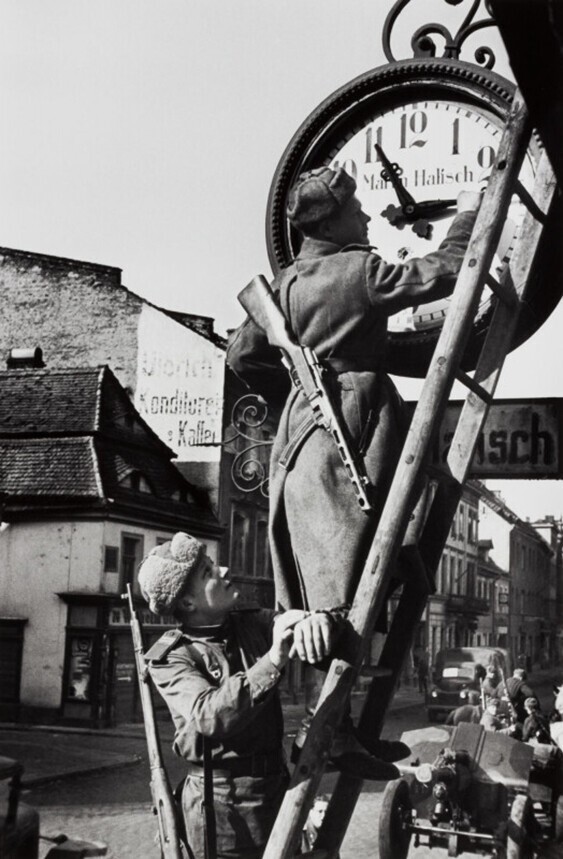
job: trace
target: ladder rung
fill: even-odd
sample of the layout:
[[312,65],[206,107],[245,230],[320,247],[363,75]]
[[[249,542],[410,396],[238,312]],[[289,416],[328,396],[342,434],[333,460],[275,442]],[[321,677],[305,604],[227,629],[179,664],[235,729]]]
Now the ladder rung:
[[486,279],[486,284],[497,297],[501,301],[505,303],[509,307],[518,308],[519,298],[515,290],[508,287],[504,281],[498,281],[489,273]]
[[458,369],[456,373],[456,378],[470,390],[486,403],[490,405],[493,401],[493,397],[487,390],[461,369]]
[[520,181],[517,181],[515,187],[516,194],[517,194],[522,202],[527,208],[533,217],[541,223],[545,225],[547,218],[546,213],[538,205],[530,193]]

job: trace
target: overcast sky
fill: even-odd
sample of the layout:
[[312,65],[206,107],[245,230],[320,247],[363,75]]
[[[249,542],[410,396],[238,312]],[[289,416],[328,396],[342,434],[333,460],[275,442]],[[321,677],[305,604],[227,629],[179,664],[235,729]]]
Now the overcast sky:
[[[2,121],[0,152],[0,242],[2,246],[116,266],[123,270],[123,283],[134,292],[164,307],[212,316],[220,333],[242,321],[235,294],[258,272],[270,274],[264,235],[264,216],[270,182],[278,160],[296,129],[318,103],[350,79],[385,62],[380,31],[391,0],[3,0],[0,34],[0,106]],[[563,396],[560,338],[563,311],[560,306],[538,334],[508,358],[498,396]],[[505,495],[520,516],[563,515],[563,491],[560,481],[505,485]],[[413,27],[397,30],[397,58],[407,57],[408,38],[418,24],[460,13],[440,0],[412,0]],[[400,382],[404,394],[410,397],[417,387]],[[511,74],[501,57],[498,72]]]

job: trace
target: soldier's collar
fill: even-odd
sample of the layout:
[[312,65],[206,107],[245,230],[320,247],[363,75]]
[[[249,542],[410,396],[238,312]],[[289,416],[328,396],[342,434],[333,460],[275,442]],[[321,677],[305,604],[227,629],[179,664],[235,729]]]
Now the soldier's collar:
[[182,632],[191,639],[208,639],[222,640],[226,635],[228,630],[229,622],[228,617],[223,623],[214,625],[190,627],[186,624],[183,625]]
[[305,237],[296,259],[300,259],[312,257],[321,257],[331,255],[337,253],[341,250],[340,246],[332,242],[311,237]]
[[344,252],[356,250],[360,250],[365,252],[376,253],[378,252],[378,248],[376,246],[360,244],[349,244],[340,248],[338,252]]

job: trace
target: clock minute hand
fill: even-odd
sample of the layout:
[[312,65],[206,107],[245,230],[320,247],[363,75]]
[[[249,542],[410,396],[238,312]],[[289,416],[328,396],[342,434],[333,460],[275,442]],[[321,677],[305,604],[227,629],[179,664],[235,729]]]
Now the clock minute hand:
[[380,174],[383,181],[390,181],[396,193],[402,208],[403,215],[408,216],[412,215],[417,204],[413,197],[405,188],[400,178],[404,170],[396,163],[390,162],[380,145],[377,142],[374,146],[384,167]]

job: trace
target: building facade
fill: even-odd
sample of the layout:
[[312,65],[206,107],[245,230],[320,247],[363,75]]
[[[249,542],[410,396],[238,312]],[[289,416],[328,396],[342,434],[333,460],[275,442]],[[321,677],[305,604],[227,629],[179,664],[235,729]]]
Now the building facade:
[[429,599],[422,626],[419,630],[417,644],[428,649],[431,663],[439,649],[464,646],[471,646],[483,617],[488,613],[489,605],[478,585],[478,490],[469,482],[464,488],[436,574],[436,591]]
[[[206,492],[224,527],[219,549],[221,564],[230,565],[244,594],[264,604],[273,604],[273,591],[267,546],[267,500],[262,492],[246,492],[248,467],[237,484],[232,478],[231,465],[244,442],[241,436],[232,446],[223,441],[238,433],[230,421],[236,400],[247,393],[232,374],[225,374],[225,340],[214,332],[212,318],[162,309],[136,295],[122,284],[119,268],[5,248],[0,248],[0,293],[4,310],[0,322],[0,343],[6,357],[13,348],[41,346],[48,368],[89,367],[107,363],[130,396],[142,418],[175,453],[175,465],[192,484]],[[268,452],[258,455],[267,462]]]
[[532,524],[521,519],[509,508],[500,495],[482,486],[480,509],[480,536],[492,543],[489,554],[496,564],[509,573],[509,608],[510,624],[508,634],[509,646],[515,659],[529,668],[557,664],[558,657],[561,617],[558,613],[558,591],[556,551]]
[[142,417],[161,439],[175,451],[177,461],[189,475],[191,481],[206,490],[217,505],[223,413],[224,361],[225,341],[213,332],[211,318],[164,310],[139,297],[121,283],[121,270],[114,267],[0,247],[0,293],[3,311],[0,321],[0,343],[6,359],[11,349],[41,347],[47,366],[51,369],[91,367],[107,364],[129,394]]
[[[3,503],[0,537],[0,676],[2,680],[1,718],[67,722],[99,726],[137,719],[139,712],[134,654],[123,593],[129,584],[142,607],[136,575],[144,554],[179,530],[188,530],[206,543],[210,555],[217,559],[222,530],[204,494],[181,475],[171,461],[173,454],[136,411],[128,395],[108,367],[58,370],[9,370],[0,373],[0,491]],[[173,618],[158,618],[142,608],[148,644]]]

